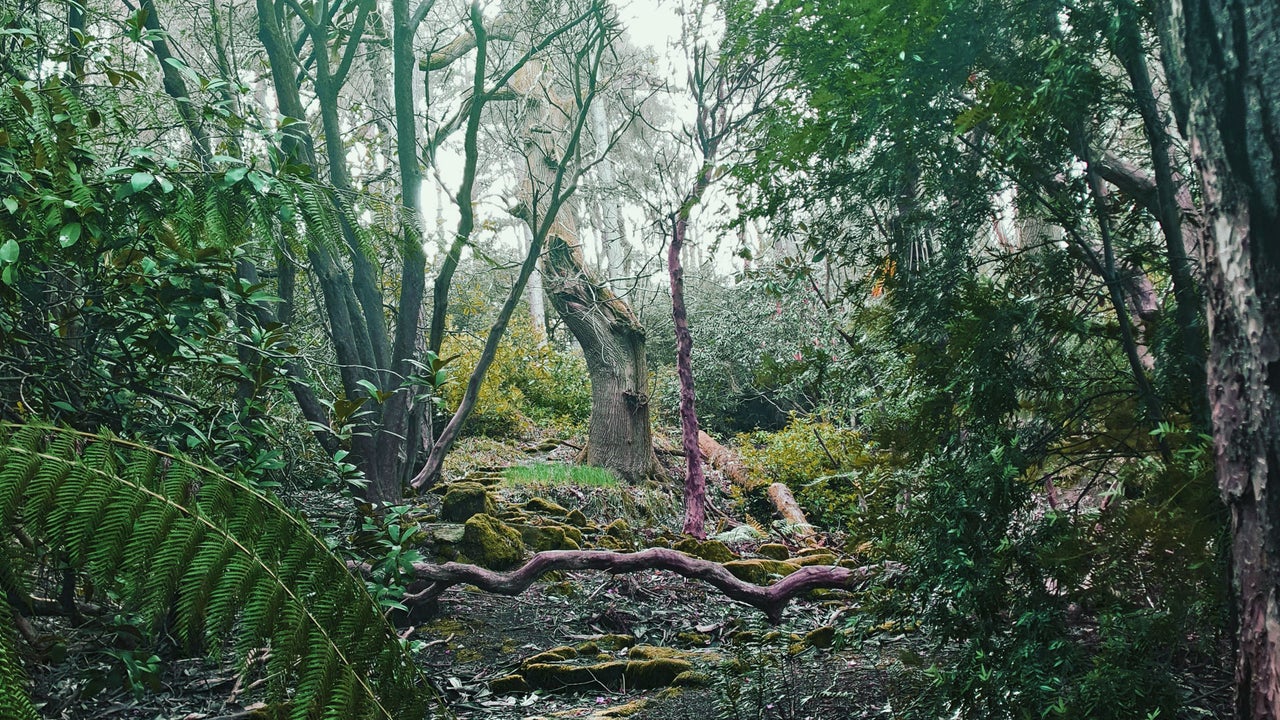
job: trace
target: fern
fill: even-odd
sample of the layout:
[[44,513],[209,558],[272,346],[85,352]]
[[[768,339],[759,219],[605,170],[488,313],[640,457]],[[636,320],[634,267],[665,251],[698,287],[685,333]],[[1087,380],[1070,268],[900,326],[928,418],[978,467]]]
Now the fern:
[[0,717],[13,720],[38,720],[38,716],[28,696],[24,690],[25,680],[19,662],[16,649],[12,641],[11,632],[13,625],[10,608],[4,600],[0,598]]
[[[98,588],[109,588],[155,628],[164,620],[182,643],[218,652],[230,633],[241,665],[247,669],[251,652],[268,647],[266,669],[279,715],[291,718],[402,718],[425,715],[428,687],[362,583],[298,517],[248,486],[188,460],[111,437],[90,435],[54,427],[0,424],[0,527],[19,527],[56,549]],[[8,669],[8,655],[0,655],[0,674]]]

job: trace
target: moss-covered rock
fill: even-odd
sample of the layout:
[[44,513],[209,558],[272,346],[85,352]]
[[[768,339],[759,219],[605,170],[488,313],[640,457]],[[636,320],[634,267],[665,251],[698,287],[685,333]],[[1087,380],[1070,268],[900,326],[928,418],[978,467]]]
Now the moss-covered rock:
[[632,635],[616,634],[605,634],[591,640],[596,643],[599,648],[608,651],[619,651],[635,645],[635,639]]
[[524,677],[520,675],[516,674],[496,678],[489,682],[489,691],[496,695],[502,695],[528,692],[532,689]]
[[551,690],[578,687],[597,687],[601,685],[610,689],[621,687],[627,669],[632,663],[621,661],[611,661],[588,665],[569,665],[549,663],[539,663],[527,665],[523,671],[524,678],[531,686]]
[[744,581],[759,585],[768,584],[773,576],[785,576],[797,571],[800,567],[792,563],[766,559],[747,559],[733,561],[724,563],[724,567],[736,577]]
[[688,654],[677,649],[667,647],[648,645],[637,645],[630,648],[628,652],[628,658],[634,660],[647,660],[661,658],[682,657]]
[[578,657],[579,653],[576,648],[568,646],[559,646],[536,654],[526,659],[522,662],[522,667],[526,668],[531,665],[561,662]]
[[790,556],[790,551],[786,546],[779,543],[769,543],[761,545],[757,550],[757,553],[766,558],[783,561],[787,560]]
[[460,482],[450,485],[444,497],[440,515],[444,520],[454,522],[464,522],[476,514],[496,515],[495,505],[492,498],[483,485],[475,482]]
[[459,547],[460,552],[476,564],[495,569],[506,569],[516,564],[523,558],[525,549],[521,542],[520,534],[489,514],[478,514],[470,517],[465,523],[463,540]]
[[591,524],[587,517],[583,514],[581,510],[575,509],[570,511],[566,517],[567,522],[579,528],[585,529]]
[[618,518],[604,528],[607,536],[617,539],[621,542],[629,545],[634,542],[634,534],[626,520],[622,518]]
[[676,550],[703,559],[719,563],[727,563],[734,560],[737,556],[723,543],[715,540],[699,541],[693,538],[686,538],[671,546]]
[[707,673],[694,670],[689,670],[678,675],[672,680],[672,685],[679,687],[702,687],[709,686],[712,681],[711,676]]
[[580,529],[571,525],[559,525],[567,540],[572,540],[577,547],[583,546],[583,534]]
[[522,541],[527,547],[536,552],[560,549],[565,549],[566,537],[562,527],[557,525],[538,525],[520,524],[511,526],[519,532]]
[[711,636],[705,633],[685,631],[677,633],[676,637],[677,641],[687,646],[694,647],[701,647],[710,644],[711,640]]
[[569,510],[555,503],[540,497],[534,497],[523,504],[523,508],[527,511],[545,517],[565,517],[569,514]]
[[631,660],[625,664],[625,679],[627,688],[640,690],[664,687],[672,684],[676,677],[693,669],[692,664],[686,660],[670,657],[660,657],[647,660]]
[[834,641],[836,628],[832,625],[828,625],[814,629],[805,635],[803,641],[806,645],[818,648],[830,648]]
[[811,554],[789,560],[794,564],[801,566],[835,565],[839,560],[834,554]]

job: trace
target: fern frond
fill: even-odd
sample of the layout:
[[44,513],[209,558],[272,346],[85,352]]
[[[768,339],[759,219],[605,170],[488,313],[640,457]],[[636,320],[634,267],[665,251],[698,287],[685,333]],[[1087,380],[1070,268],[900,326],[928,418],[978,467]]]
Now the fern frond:
[[9,606],[4,599],[0,597],[0,717],[15,720],[40,720],[25,689],[26,682],[12,636],[13,620]]
[[428,687],[362,583],[297,516],[249,486],[185,459],[108,436],[95,436],[57,428],[0,424],[0,527],[20,526],[61,553],[75,569],[91,578],[96,586],[111,589],[155,628],[166,617],[179,640],[217,652],[230,632],[243,668],[254,651],[269,647],[267,669],[276,701],[288,707],[289,718],[396,718],[425,715]]

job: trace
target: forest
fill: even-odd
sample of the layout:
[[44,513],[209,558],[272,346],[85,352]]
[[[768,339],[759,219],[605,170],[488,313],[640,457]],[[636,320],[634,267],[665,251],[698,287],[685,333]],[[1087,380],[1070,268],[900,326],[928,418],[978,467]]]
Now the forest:
[[1112,719],[1280,719],[1280,272],[1280,4],[1267,0],[0,0],[0,719],[202,720],[391,718]]

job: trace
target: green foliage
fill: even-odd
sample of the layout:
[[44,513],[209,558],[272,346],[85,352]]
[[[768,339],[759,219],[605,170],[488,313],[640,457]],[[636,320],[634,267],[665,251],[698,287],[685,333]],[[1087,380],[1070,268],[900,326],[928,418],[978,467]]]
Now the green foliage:
[[[22,529],[90,581],[94,591],[120,600],[138,619],[139,627],[153,632],[163,621],[184,646],[219,652],[228,635],[244,668],[253,649],[271,646],[266,668],[272,700],[288,704],[287,717],[398,717],[423,713],[424,683],[365,587],[303,521],[251,487],[186,460],[107,436],[98,437],[51,427],[3,425],[0,436],[0,525]],[[118,658],[128,683],[144,683],[150,662],[145,655]]]
[[38,716],[25,689],[26,682],[17,648],[13,641],[13,630],[15,626],[12,621],[11,610],[6,600],[0,598],[0,717],[9,718],[13,720],[37,720]]
[[583,487],[618,487],[618,479],[609,470],[591,466],[544,462],[530,465],[518,465],[509,467],[503,471],[503,482],[513,486],[545,486],[568,485]]
[[[536,425],[573,429],[589,419],[591,395],[585,362],[578,353],[557,348],[543,341],[525,314],[519,314],[511,322],[482,386],[476,405],[465,426],[466,433],[499,438],[524,436]],[[477,362],[483,346],[483,336],[453,335],[446,340],[443,354],[459,356],[454,362],[460,377],[466,377]],[[465,382],[445,383],[443,395],[450,412],[459,404],[465,390]]]
[[[758,428],[777,429],[786,424],[790,412],[807,411],[829,399],[827,378],[833,365],[846,360],[839,338],[808,298],[787,293],[765,276],[727,288],[710,279],[692,275],[687,280],[687,309],[693,341],[692,360],[696,375],[697,403],[700,425],[714,432],[743,432]],[[675,374],[674,331],[669,307],[659,303],[652,306],[643,318],[650,340],[647,352],[651,367],[656,368],[655,394],[663,421],[678,423],[679,384]]]

